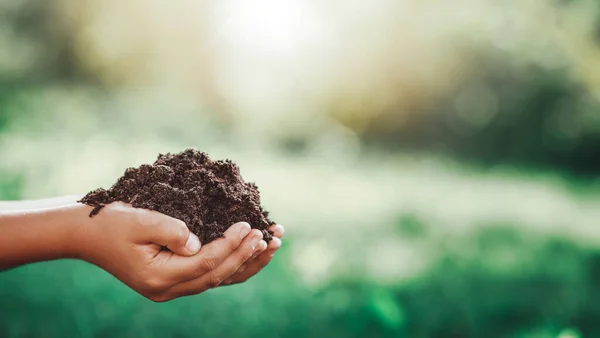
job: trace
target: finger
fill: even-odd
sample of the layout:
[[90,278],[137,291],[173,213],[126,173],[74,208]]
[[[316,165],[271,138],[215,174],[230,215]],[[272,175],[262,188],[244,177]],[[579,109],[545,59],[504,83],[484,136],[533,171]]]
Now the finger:
[[273,232],[273,236],[275,237],[282,238],[284,234],[285,230],[283,226],[278,224],[270,227],[269,230]]
[[193,280],[187,281],[174,286],[168,293],[172,296],[178,297],[186,295],[198,294],[211,288],[215,288],[237,271],[252,255],[262,238],[262,233],[255,229],[244,239],[240,246],[217,267],[211,271]]
[[254,260],[248,264],[243,270],[239,271],[223,283],[225,285],[229,285],[241,283],[246,281],[255,275],[262,270],[265,266],[269,264],[278,247],[275,244],[275,248],[271,249],[270,248],[265,252],[264,252]]
[[148,241],[167,248],[175,254],[183,256],[191,256],[196,254],[200,250],[201,244],[197,236],[191,232],[183,221],[173,218],[155,211],[140,210],[138,222],[144,228],[137,231],[142,234],[144,241]]
[[263,240],[261,240],[255,249],[253,254],[250,259],[245,263],[248,263],[257,257],[261,254],[266,250],[268,246],[266,242]]
[[261,240],[255,249],[254,252],[250,258],[241,266],[238,269],[234,274],[234,276],[240,273],[246,269],[248,265],[252,263],[254,259],[255,259],[267,249],[267,243],[263,240]]
[[190,257],[184,257],[173,255],[164,266],[164,273],[170,276],[178,282],[194,279],[214,269],[218,266],[231,254],[239,247],[243,239],[248,236],[251,231],[250,225],[244,221],[233,225],[226,231],[223,238],[219,238],[203,246],[197,255]]
[[244,282],[256,274],[270,262],[272,258],[276,251],[280,248],[282,243],[280,239],[275,236],[269,244],[268,248],[254,260],[248,264],[246,268],[242,271],[232,276],[223,284],[235,284],[239,283]]
[[265,251],[263,254],[268,254],[272,255],[273,254],[281,247],[282,243],[281,239],[276,237],[275,236],[271,242],[270,242]]

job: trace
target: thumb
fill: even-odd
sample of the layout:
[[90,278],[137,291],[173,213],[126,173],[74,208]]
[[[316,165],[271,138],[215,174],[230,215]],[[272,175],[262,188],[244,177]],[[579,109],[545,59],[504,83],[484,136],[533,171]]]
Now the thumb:
[[199,238],[191,232],[183,221],[156,212],[156,219],[149,228],[150,240],[154,243],[166,247],[175,254],[183,256],[191,256],[196,254],[200,250],[201,244]]

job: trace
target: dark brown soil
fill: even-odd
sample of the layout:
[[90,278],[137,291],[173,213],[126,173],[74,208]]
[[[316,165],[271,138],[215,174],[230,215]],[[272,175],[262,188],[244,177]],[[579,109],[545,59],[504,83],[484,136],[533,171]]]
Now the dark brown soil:
[[244,221],[263,232],[263,237],[268,243],[272,238],[272,234],[267,229],[274,224],[268,217],[268,213],[261,208],[258,188],[254,183],[245,183],[240,174],[239,169],[231,160],[213,161],[206,154],[192,149],[188,149],[180,153],[160,155],[153,165],[144,164],[137,168],[128,168],[120,179],[108,190],[100,188],[87,194],[80,202],[94,207],[90,214],[90,218],[99,213],[104,206],[116,201],[130,203],[133,207],[154,210],[184,221],[193,233],[197,234],[203,245],[223,236],[225,230],[235,223]]

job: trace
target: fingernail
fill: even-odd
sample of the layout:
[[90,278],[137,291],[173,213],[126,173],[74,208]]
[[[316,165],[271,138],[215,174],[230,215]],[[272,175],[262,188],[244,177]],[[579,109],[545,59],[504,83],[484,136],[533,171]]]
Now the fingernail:
[[186,247],[190,252],[195,253],[200,249],[201,244],[197,236],[191,233],[190,234],[186,243]]
[[261,240],[258,245],[254,248],[254,253],[255,253],[260,250],[263,249],[265,249],[267,245],[265,241],[261,239]]
[[259,242],[262,240],[262,233],[254,233],[252,237],[250,243],[253,249],[254,252],[258,247]]
[[244,238],[249,234],[251,230],[250,226],[246,223],[243,228],[240,232],[240,238],[242,239]]

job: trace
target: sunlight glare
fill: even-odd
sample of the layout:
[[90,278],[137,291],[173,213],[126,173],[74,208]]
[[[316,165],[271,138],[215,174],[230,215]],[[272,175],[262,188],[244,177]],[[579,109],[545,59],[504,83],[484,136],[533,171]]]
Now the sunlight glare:
[[252,53],[287,53],[297,48],[300,43],[314,36],[316,26],[315,19],[306,3],[299,0],[256,0],[252,1],[234,0],[228,3],[228,15],[225,26],[221,29],[220,36],[236,47]]

